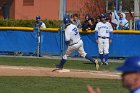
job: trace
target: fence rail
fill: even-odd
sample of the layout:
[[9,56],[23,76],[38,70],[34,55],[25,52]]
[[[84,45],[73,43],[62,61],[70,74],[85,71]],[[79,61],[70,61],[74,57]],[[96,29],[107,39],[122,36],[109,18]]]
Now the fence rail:
[[[36,30],[33,30],[33,28],[26,28],[22,29],[14,27],[15,28],[10,29],[6,27],[5,29],[0,27],[0,40],[1,44],[0,47],[0,51],[19,52],[21,52],[36,53],[37,47],[37,35]],[[139,44],[140,38],[140,31],[128,30],[115,30],[114,33],[113,38],[113,42],[110,46],[110,54],[109,52],[110,57],[125,57],[137,55],[140,55],[140,42]],[[49,28],[41,30],[41,53],[47,55],[60,55],[65,51],[64,38],[64,32],[57,28]],[[98,56],[98,50],[97,45],[95,41],[94,31],[81,32],[81,29],[80,31],[81,33],[80,34],[82,39],[84,43],[84,48],[86,52],[93,56]],[[77,52],[75,52],[71,55],[77,55]]]

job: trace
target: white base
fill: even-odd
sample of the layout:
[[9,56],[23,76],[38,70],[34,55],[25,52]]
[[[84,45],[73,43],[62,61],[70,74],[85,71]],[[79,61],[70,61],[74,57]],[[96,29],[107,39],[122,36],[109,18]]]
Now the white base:
[[58,70],[58,72],[70,72],[70,70],[68,69],[61,69],[63,70]]
[[55,69],[51,72],[57,71],[55,72],[62,72],[60,73],[65,72],[70,72],[70,70],[68,69]]

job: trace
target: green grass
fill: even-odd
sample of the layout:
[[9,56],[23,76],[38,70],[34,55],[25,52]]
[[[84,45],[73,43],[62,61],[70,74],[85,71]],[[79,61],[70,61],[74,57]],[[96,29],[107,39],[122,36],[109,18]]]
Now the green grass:
[[[0,57],[0,65],[4,65],[19,66],[34,66],[47,67],[51,67],[51,68],[55,67],[54,65],[59,63],[60,60],[56,59],[52,59],[40,58],[31,58],[15,57]],[[72,69],[76,69],[89,70],[95,70],[95,66],[88,61],[71,60],[68,60],[64,66],[64,68]],[[109,62],[109,65],[108,66],[102,65],[104,66],[101,66],[99,70],[104,71],[115,71],[115,68],[123,63],[111,62]]]
[[89,84],[93,86],[94,86],[94,88],[100,87],[103,92],[101,93],[128,93],[126,89],[122,88],[121,85],[120,80],[97,79],[88,79],[70,78],[66,78],[48,77],[14,77],[7,77],[3,76],[5,77],[0,77],[0,93],[87,93],[87,88],[85,87]]
[[[120,80],[108,79],[92,79],[74,78],[69,78],[51,77],[47,77],[45,76],[41,77],[35,76],[37,77],[29,76],[0,76],[0,93],[87,93],[87,88],[86,90],[87,83],[95,87],[93,88],[100,87],[103,92],[101,93],[128,93],[128,91],[126,89],[122,88]],[[30,66],[49,67],[54,67],[54,64],[58,64],[60,60],[56,59],[37,58],[32,58],[14,57],[0,57],[0,65],[22,66]],[[88,61],[69,60],[68,60],[64,67],[66,68],[73,69],[93,70],[95,70],[95,68],[93,64],[89,64],[91,63]],[[100,70],[115,71],[115,69],[117,66],[123,64],[121,63],[111,62],[110,61],[109,66],[101,66]],[[85,63],[86,61],[86,65]]]

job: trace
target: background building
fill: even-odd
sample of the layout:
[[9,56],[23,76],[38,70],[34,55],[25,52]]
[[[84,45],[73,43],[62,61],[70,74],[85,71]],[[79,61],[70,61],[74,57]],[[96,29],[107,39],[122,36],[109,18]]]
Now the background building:
[[2,11],[3,2],[9,3],[8,4],[10,8],[9,11],[9,18],[14,19],[34,19],[36,15],[40,15],[42,19],[58,19],[59,13],[59,0],[0,0],[0,2],[2,2],[0,6],[1,6],[0,14],[0,18],[3,18],[2,13],[3,9]]
[[[124,11],[128,14],[127,17],[128,18],[130,18],[129,12],[133,12],[134,10],[134,0],[122,0],[120,3],[120,0],[4,0],[0,0],[0,18],[4,18],[4,16],[5,16],[12,19],[34,19],[36,15],[40,15],[42,19],[52,19],[56,20],[63,19],[59,17],[61,16],[64,11],[61,9],[64,7],[61,7],[62,5],[63,4],[65,8],[66,13],[70,14],[74,13],[78,13],[80,18],[84,18],[85,14],[89,13],[90,14],[94,17],[95,17],[101,14],[101,13],[108,12],[113,10],[113,7],[115,7],[116,1],[118,1],[118,10],[120,11]],[[67,2],[64,2],[65,1]],[[129,11],[130,10],[132,11]]]

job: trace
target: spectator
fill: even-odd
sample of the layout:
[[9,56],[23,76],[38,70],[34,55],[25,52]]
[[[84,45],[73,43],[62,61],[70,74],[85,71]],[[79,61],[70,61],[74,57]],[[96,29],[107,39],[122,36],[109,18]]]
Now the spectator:
[[82,25],[82,30],[86,30],[87,27],[88,29],[88,20],[92,17],[88,14],[86,14],[85,17],[85,19]]
[[110,12],[107,18],[105,19],[109,22],[110,22],[114,30],[116,30],[116,29],[118,22],[115,18],[115,16],[113,12]]
[[94,26],[92,17],[88,14],[85,16],[85,20],[82,25],[82,31],[93,30],[94,30],[95,27]]
[[126,15],[124,13],[120,13],[120,15],[117,14],[116,10],[114,10],[114,13],[116,18],[118,22],[117,27],[117,29],[122,30],[128,30],[129,28],[129,24],[127,18],[126,20]]
[[72,23],[78,27],[78,29],[81,29],[81,23],[78,17],[78,14],[73,14],[72,16],[74,20],[74,23]]
[[[140,93],[140,56],[133,56],[135,57],[130,57],[126,59],[123,65],[117,68],[118,71],[122,71],[122,76],[121,74],[122,79],[122,83],[123,87],[127,88],[129,91],[129,93]],[[93,86],[88,85],[87,87],[88,91],[88,93],[101,93],[100,89],[99,88],[95,90],[91,87]]]
[[101,21],[101,20],[100,16],[97,16],[95,20],[94,26],[94,30],[95,28],[97,23]]
[[101,20],[100,16],[97,16],[96,19],[96,23],[100,22]]

